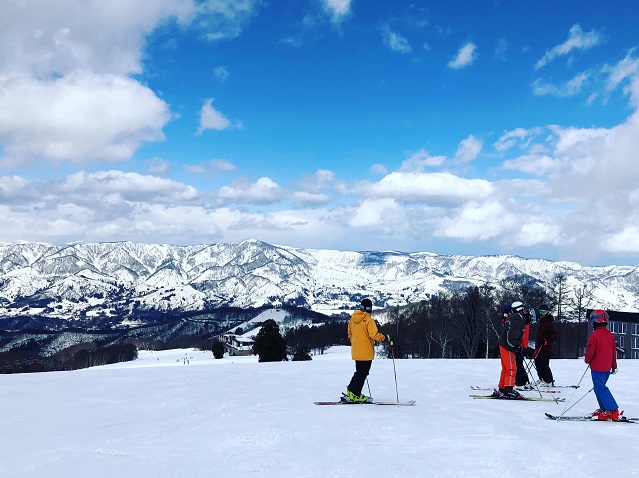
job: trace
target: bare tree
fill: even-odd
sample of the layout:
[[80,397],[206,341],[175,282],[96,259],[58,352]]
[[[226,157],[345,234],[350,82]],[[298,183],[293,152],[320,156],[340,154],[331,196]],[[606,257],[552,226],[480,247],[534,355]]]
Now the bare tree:
[[582,317],[585,318],[585,314],[588,307],[592,302],[594,298],[593,289],[592,285],[585,283],[575,286],[574,285],[572,292],[572,297],[570,300],[570,305],[576,309],[577,317],[577,337],[575,349],[575,359],[580,356],[582,326]]
[[562,322],[564,315],[563,306],[567,304],[568,297],[567,282],[567,275],[564,273],[557,273],[553,278],[551,284],[553,300],[557,307],[557,317],[558,345],[559,357],[561,358],[566,355],[563,353],[561,340],[562,336]]

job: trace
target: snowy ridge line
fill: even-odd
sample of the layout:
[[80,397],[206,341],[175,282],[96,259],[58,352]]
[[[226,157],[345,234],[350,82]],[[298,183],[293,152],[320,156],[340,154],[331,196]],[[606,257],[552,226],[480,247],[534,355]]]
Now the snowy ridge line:
[[599,305],[605,308],[633,311],[639,297],[639,268],[628,266],[588,267],[574,263],[522,258],[508,255],[484,256],[439,255],[426,252],[370,251],[356,252],[297,248],[273,245],[257,240],[248,240],[238,243],[220,243],[183,246],[126,242],[78,244],[61,246],[39,243],[0,243],[0,313],[11,319],[36,316],[41,321],[76,321],[82,313],[88,323],[126,311],[138,323],[148,323],[147,313],[196,312],[225,307],[251,308],[264,306],[276,302],[283,304],[303,303],[313,311],[329,315],[338,314],[358,304],[350,297],[366,293],[381,308],[400,306],[428,299],[432,293],[461,282],[480,286],[485,283],[496,283],[505,278],[525,274],[547,285],[557,273],[564,273],[572,280],[594,285],[594,294],[608,298]]

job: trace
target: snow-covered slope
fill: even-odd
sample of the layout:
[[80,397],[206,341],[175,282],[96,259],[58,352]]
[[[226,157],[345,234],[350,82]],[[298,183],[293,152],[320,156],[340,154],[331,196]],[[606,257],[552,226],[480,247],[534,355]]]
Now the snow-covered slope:
[[[589,374],[584,377],[579,390],[560,389],[566,403],[472,400],[470,385],[496,386],[500,370],[499,360],[375,360],[368,380],[372,394],[378,400],[395,400],[397,389],[400,400],[416,399],[414,407],[356,405],[325,407],[313,405],[313,401],[337,399],[348,383],[354,370],[349,347],[335,347],[307,362],[257,363],[257,357],[226,357],[216,361],[210,352],[187,350],[140,352],[140,360],[76,371],[9,375],[2,377],[0,427],[0,476],[14,478],[95,477],[211,478],[216,476],[273,478],[438,477],[582,477],[635,476],[639,468],[636,458],[638,424],[555,422],[545,419],[544,412],[559,414],[569,406],[569,415],[591,413],[597,406]],[[639,417],[639,360],[620,360],[618,373],[607,382],[618,403],[628,416]],[[575,385],[585,373],[583,360],[555,360],[550,363],[558,383]]]
[[592,285],[598,306],[629,311],[639,311],[639,268],[629,266],[585,267],[575,263],[528,259],[512,256],[442,256],[426,252],[404,253],[395,251],[369,252],[299,249],[251,240],[240,243],[178,246],[124,242],[120,243],[76,244],[64,247],[38,243],[0,243],[0,317],[36,316],[70,321],[91,320],[103,322],[129,316],[136,311],[196,311],[226,306],[256,307],[275,302],[305,306],[322,313],[349,311],[364,297],[372,298],[376,306],[396,306],[427,299],[434,292],[470,285],[495,284],[508,277],[523,276],[547,286],[558,272],[568,277],[568,285],[585,284]]

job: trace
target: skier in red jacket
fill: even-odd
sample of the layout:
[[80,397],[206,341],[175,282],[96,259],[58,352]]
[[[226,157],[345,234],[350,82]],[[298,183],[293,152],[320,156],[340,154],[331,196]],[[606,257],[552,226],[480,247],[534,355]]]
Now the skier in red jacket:
[[598,402],[599,408],[592,415],[592,419],[603,420],[617,420],[620,416],[617,403],[606,385],[609,375],[617,373],[616,344],[613,334],[607,328],[609,317],[606,311],[598,309],[592,311],[589,318],[594,330],[590,336],[586,346],[585,361],[590,366],[594,392]]

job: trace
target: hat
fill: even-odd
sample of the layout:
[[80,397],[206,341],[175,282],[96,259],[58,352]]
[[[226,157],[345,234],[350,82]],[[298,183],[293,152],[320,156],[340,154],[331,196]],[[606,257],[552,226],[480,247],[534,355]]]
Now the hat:
[[363,308],[363,310],[368,312],[372,311],[372,302],[370,299],[366,298],[361,301],[361,304]]

